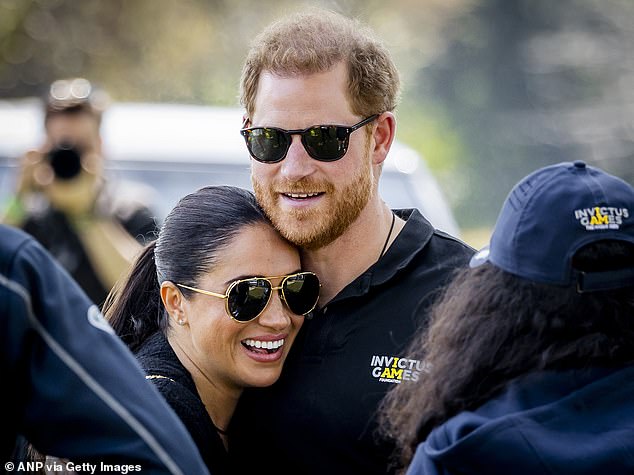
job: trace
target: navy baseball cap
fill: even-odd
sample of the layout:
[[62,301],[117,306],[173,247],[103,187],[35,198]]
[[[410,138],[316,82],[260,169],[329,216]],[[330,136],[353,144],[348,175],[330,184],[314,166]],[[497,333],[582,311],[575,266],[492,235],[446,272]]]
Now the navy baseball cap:
[[579,291],[604,290],[634,285],[634,267],[613,271],[589,273],[577,271],[572,268],[572,256],[584,245],[603,240],[618,240],[634,243],[634,188],[624,181],[597,168],[588,166],[582,161],[560,163],[542,168],[532,173],[516,184],[506,199],[496,223],[489,245],[475,254],[469,265],[475,267],[487,262],[514,275],[538,282],[557,285],[569,285],[576,281]]

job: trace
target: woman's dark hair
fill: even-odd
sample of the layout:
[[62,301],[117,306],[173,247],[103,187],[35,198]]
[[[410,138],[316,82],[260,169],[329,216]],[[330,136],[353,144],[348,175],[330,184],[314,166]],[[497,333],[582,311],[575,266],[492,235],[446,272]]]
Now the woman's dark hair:
[[[116,332],[134,352],[148,336],[159,330],[165,331],[168,326],[168,318],[160,298],[160,285],[164,280],[196,287],[199,277],[212,269],[218,255],[245,226],[260,223],[269,223],[250,191],[228,186],[209,186],[183,197],[168,215],[160,230],[157,240],[147,245],[135,262],[127,278],[112,291],[104,305],[104,314]],[[187,296],[190,292],[185,289],[181,290]]]
[[[515,276],[489,264],[460,271],[432,309],[428,331],[417,334],[411,344],[408,357],[425,361],[428,372],[423,372],[418,382],[400,384],[388,393],[382,404],[379,417],[383,435],[394,440],[397,448],[396,465],[407,466],[418,444],[426,439],[432,429],[462,411],[475,409],[504,389],[511,380],[531,372],[543,370],[561,370],[594,366],[616,367],[634,363],[634,286],[599,292],[578,293],[575,285],[564,287],[538,283]],[[582,248],[573,259],[573,267],[582,271],[604,271],[634,267],[634,244],[618,241],[601,241]]]

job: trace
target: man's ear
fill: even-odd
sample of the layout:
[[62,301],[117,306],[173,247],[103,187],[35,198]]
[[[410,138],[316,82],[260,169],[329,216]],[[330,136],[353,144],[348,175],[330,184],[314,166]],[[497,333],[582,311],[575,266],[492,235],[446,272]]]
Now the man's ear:
[[164,281],[161,285],[160,292],[161,300],[169,315],[170,319],[173,319],[174,323],[181,325],[187,323],[184,306],[184,297],[176,285],[169,281]]
[[394,114],[388,111],[381,114],[375,121],[373,130],[374,146],[372,152],[372,163],[375,165],[381,164],[386,158],[395,137],[396,129],[396,120]]

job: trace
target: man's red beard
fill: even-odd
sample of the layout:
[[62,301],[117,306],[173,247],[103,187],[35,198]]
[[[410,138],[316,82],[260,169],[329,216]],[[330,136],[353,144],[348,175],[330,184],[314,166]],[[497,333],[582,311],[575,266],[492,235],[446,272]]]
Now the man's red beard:
[[[252,175],[252,183],[258,202],[280,233],[290,242],[304,249],[314,250],[326,246],[341,236],[358,217],[369,201],[373,190],[374,178],[369,160],[366,155],[365,165],[353,179],[342,189],[337,190],[333,184],[325,180],[317,181],[305,177],[297,181],[279,180],[267,185],[260,183]],[[322,203],[310,209],[282,209],[279,203],[282,193],[313,193],[315,192],[323,193]]]

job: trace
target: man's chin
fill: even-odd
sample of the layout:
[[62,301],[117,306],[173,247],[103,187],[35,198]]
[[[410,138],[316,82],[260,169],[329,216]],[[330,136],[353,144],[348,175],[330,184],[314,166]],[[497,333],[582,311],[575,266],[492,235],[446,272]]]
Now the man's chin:
[[273,223],[282,236],[293,245],[305,249],[315,249],[317,241],[319,241],[319,236],[314,232],[308,229],[308,226],[300,221],[287,219],[277,220],[273,219]]
[[293,220],[295,221],[284,220],[280,222],[273,221],[275,226],[283,237],[292,244],[304,250],[316,250],[324,247],[336,240],[342,234],[345,229],[336,229],[332,226],[326,226],[322,223],[311,226],[309,222],[305,220],[301,221]]

